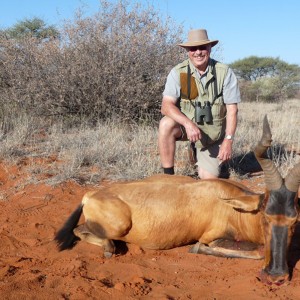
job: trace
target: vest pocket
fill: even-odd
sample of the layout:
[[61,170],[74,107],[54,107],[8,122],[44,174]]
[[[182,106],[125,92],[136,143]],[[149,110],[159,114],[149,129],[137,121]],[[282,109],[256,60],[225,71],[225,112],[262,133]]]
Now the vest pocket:
[[212,106],[212,111],[213,119],[216,120],[220,119],[226,116],[226,107],[223,101],[223,97],[222,96],[218,98],[217,98]]
[[195,100],[191,100],[181,99],[180,104],[180,108],[182,113],[186,115],[190,120],[195,121],[195,109],[193,105],[195,105]]

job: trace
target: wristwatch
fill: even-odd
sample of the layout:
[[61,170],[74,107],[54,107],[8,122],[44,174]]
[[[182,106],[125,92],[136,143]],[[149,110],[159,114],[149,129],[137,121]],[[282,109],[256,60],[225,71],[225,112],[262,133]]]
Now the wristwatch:
[[227,135],[226,134],[225,139],[232,140],[233,142],[234,136],[232,135]]

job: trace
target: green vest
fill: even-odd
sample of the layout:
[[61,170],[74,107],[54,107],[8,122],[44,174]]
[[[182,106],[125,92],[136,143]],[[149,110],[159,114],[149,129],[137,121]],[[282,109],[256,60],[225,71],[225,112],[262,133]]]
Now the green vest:
[[[196,123],[201,130],[202,136],[201,140],[196,142],[196,148],[203,148],[223,138],[224,138],[226,126],[226,105],[224,104],[222,91],[225,78],[229,67],[212,59],[209,62],[206,83],[204,87],[200,81],[199,77],[195,74],[197,71],[191,62],[190,64],[188,59],[176,66],[176,70],[179,71],[181,87],[180,106],[181,112],[185,114],[189,119],[195,122],[195,106],[198,101],[203,108],[205,101],[209,101],[211,105],[212,122],[208,123],[204,122]],[[190,67],[190,77],[188,74],[188,64]],[[217,83],[215,86],[215,75],[217,78]]]

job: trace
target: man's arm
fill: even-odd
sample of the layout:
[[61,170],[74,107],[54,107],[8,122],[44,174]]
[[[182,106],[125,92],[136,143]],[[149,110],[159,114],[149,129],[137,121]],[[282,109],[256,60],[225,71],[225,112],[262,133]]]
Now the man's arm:
[[187,134],[187,138],[192,142],[195,142],[201,138],[201,132],[197,125],[185,116],[176,105],[176,99],[172,97],[168,96],[164,96],[162,102],[161,113],[164,115],[169,117],[179,124],[183,126],[184,126],[185,129]]
[[[236,130],[237,124],[237,117],[238,109],[237,104],[227,104],[226,106],[227,110],[226,123],[226,131],[225,136],[228,135],[234,136]],[[222,143],[219,152],[218,158],[223,161],[225,161],[231,158],[232,154],[232,148],[233,140],[230,140],[225,138]]]

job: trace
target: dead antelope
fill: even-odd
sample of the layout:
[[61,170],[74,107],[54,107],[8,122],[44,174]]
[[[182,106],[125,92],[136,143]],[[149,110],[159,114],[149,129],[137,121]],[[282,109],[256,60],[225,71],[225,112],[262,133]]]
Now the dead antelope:
[[[258,194],[235,182],[221,179],[195,180],[189,177],[179,176],[157,175],[143,180],[123,183],[114,183],[97,191],[86,193],[81,203],[57,234],[55,238],[61,250],[72,248],[78,238],[103,247],[105,256],[109,257],[115,252],[114,239],[136,244],[143,248],[154,249],[168,249],[197,242],[191,247],[190,252],[207,254],[228,257],[235,257],[256,259],[265,258],[262,273],[262,280],[280,285],[288,279],[287,253],[294,228],[298,217],[297,194],[300,181],[300,164],[296,165],[289,173],[284,180],[270,159],[264,158],[263,154],[271,146],[271,133],[266,116],[263,127],[263,135],[254,152],[265,174],[266,192],[262,194]],[[82,211],[85,217],[85,223],[77,227]],[[264,245],[264,253],[260,252],[258,245]],[[233,247],[238,241],[239,247]]]

